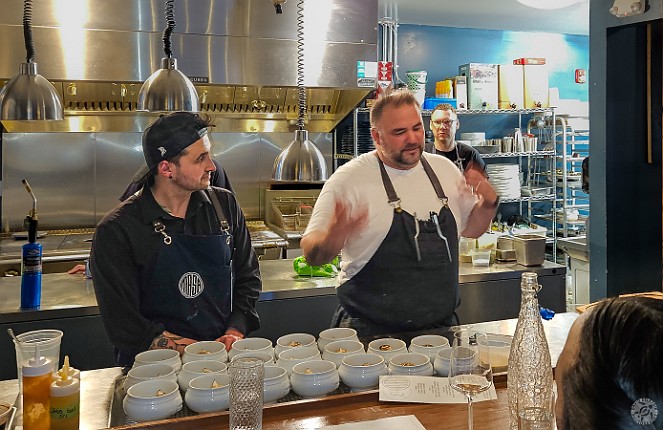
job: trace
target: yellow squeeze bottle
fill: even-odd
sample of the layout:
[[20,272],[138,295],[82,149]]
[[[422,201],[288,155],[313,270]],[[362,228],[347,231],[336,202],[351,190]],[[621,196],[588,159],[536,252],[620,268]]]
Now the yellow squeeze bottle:
[[65,356],[63,368],[55,375],[56,379],[50,384],[50,412],[51,430],[76,430],[79,428],[80,416],[80,380],[72,375],[71,369],[69,365],[69,357]]
[[23,426],[24,430],[50,430],[50,387],[52,379],[53,361],[40,355],[39,345],[37,345],[35,351],[35,356],[23,362],[22,367],[23,405]]

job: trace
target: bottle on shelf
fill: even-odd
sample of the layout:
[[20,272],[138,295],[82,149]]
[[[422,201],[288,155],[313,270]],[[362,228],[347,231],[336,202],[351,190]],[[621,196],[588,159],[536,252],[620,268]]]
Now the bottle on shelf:
[[521,279],[521,306],[508,361],[508,384],[507,388],[511,430],[518,430],[518,412],[517,408],[518,390],[533,387],[544,392],[532,392],[532,396],[542,400],[541,408],[546,407],[545,401],[551,399],[553,379],[550,354],[542,322],[537,295],[541,287],[538,283],[536,273],[530,272],[524,272]]

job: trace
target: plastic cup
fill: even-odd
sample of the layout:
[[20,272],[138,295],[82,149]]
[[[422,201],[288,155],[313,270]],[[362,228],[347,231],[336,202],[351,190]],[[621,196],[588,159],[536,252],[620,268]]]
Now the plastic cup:
[[54,371],[59,369],[60,348],[63,332],[55,329],[42,329],[23,333],[16,336],[20,345],[14,340],[16,355],[17,371],[19,386],[19,393],[22,393],[22,363],[29,358],[34,357],[35,353],[36,347],[39,346],[40,355],[50,359],[54,364]]

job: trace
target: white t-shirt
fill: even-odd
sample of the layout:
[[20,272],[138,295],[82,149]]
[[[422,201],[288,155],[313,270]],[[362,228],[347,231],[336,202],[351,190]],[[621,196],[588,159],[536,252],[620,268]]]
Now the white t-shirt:
[[[341,270],[338,279],[338,286],[351,278],[361,270],[374,254],[386,236],[391,227],[394,209],[388,202],[388,198],[382,181],[377,157],[373,151],[362,155],[341,166],[325,183],[315,204],[312,215],[304,235],[314,231],[325,231],[334,212],[336,200],[342,200],[350,211],[349,217],[353,217],[364,208],[368,208],[368,220],[365,230],[348,238],[342,250]],[[422,164],[418,164],[409,170],[400,170],[384,165],[400,201],[401,208],[411,214],[417,213],[417,219],[426,220],[430,218],[430,212],[438,212],[442,206],[429,179],[424,170]],[[478,200],[468,187],[459,169],[445,157],[424,152],[421,156],[426,158],[436,174],[447,198],[449,206],[456,220],[459,234],[464,230],[470,213]]]

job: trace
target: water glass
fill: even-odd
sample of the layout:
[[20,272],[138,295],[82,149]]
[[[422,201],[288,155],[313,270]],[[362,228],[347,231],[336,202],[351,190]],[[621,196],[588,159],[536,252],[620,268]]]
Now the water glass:
[[264,376],[264,361],[257,358],[249,357],[238,357],[229,364],[230,386],[230,411],[229,415],[230,427],[233,430],[262,430],[262,419]]
[[553,430],[555,427],[555,417],[554,413],[555,397],[553,387],[536,384],[520,384],[517,389],[517,402],[518,424],[519,430]]

